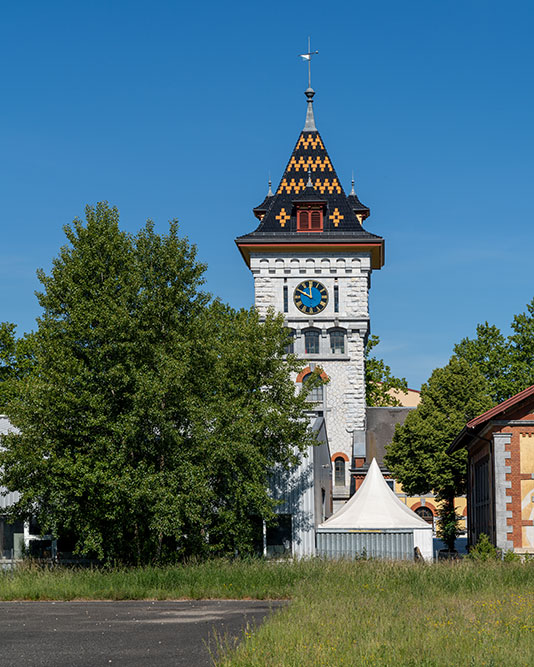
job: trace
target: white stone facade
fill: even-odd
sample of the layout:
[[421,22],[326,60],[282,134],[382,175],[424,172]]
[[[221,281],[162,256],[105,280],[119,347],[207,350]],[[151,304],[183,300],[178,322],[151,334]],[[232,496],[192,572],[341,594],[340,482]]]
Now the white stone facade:
[[[331,453],[343,452],[351,462],[354,431],[364,432],[365,425],[364,342],[369,329],[368,291],[371,268],[371,256],[366,253],[328,252],[286,253],[268,251],[251,253],[250,265],[255,281],[255,305],[264,317],[269,307],[283,313],[288,327],[295,331],[294,350],[296,355],[307,360],[311,368],[317,366],[323,369],[330,379],[324,390],[323,405],[316,405],[316,409],[323,412],[325,417]],[[329,295],[328,305],[321,313],[314,315],[303,314],[295,306],[293,297],[296,286],[305,279],[317,280],[325,286]],[[318,354],[305,354],[304,333],[309,328],[317,329],[320,333]],[[345,331],[344,353],[332,353],[329,336],[332,329],[340,329]],[[348,497],[349,473],[347,464],[344,495]],[[334,295],[335,286],[338,293],[338,308],[336,313]],[[287,312],[284,312],[284,287],[286,291]]]

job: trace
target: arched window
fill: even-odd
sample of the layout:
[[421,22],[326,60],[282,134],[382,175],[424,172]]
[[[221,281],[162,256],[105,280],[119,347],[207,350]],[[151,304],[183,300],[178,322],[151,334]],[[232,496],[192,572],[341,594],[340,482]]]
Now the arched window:
[[421,518],[429,524],[433,525],[434,520],[434,516],[432,511],[429,507],[421,506],[415,510],[415,513]]
[[300,210],[298,213],[297,227],[297,231],[309,231],[310,227],[310,215],[309,211],[305,210]]
[[341,456],[337,456],[334,461],[334,486],[345,486],[345,460]]
[[286,345],[285,350],[285,354],[293,354],[294,352],[294,344],[295,330],[293,329],[287,329],[286,331],[291,338],[290,342]]
[[[315,386],[307,396],[307,401],[311,402],[315,402],[315,403],[323,401],[323,384]],[[313,376],[313,373],[309,373],[302,379],[303,385]]]
[[320,332],[314,329],[310,329],[305,332],[304,336],[305,348],[305,354],[319,354],[319,346]]
[[345,354],[345,334],[344,330],[338,329],[330,331],[330,345],[332,354]]

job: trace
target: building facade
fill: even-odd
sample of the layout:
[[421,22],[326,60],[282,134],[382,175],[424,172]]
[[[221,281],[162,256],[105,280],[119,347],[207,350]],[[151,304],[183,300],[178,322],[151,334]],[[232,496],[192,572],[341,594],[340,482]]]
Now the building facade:
[[468,454],[467,502],[468,530],[468,544],[475,545],[481,533],[486,533],[497,548],[518,553],[534,553],[534,389],[533,385],[470,421],[451,445],[450,452],[465,447]]
[[259,222],[257,230],[236,239],[236,243],[254,278],[255,305],[263,316],[270,308],[282,313],[294,339],[289,351],[306,361],[306,369],[294,379],[298,385],[306,382],[313,372],[319,372],[326,382],[323,386],[315,388],[310,395],[310,410],[314,416],[324,418],[334,467],[334,503],[344,502],[350,496],[350,469],[355,456],[365,447],[365,393],[364,350],[369,331],[368,297],[371,273],[384,265],[384,239],[367,231],[361,226],[371,211],[359,201],[354,189],[346,195],[315,124],[313,108],[314,91],[310,88],[306,91],[307,103],[306,121],[277,189],[269,192],[263,203],[252,210]]

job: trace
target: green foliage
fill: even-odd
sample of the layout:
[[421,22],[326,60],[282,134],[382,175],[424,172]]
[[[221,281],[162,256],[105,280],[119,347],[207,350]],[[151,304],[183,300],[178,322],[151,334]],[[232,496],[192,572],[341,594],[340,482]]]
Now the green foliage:
[[449,455],[445,451],[468,421],[491,407],[492,401],[488,394],[487,382],[478,368],[453,355],[446,367],[435,369],[428,381],[421,389],[421,401],[418,407],[409,413],[403,425],[397,427],[393,440],[387,450],[385,463],[402,486],[404,491],[411,495],[417,495],[435,491],[444,499],[465,492],[466,452],[461,450]]
[[503,562],[508,563],[516,563],[521,562],[521,558],[520,554],[517,553],[512,550],[506,550],[504,553],[502,558]]
[[391,666],[496,665],[507,667],[531,664],[534,650],[534,563],[475,562],[469,559],[425,565],[407,562],[365,561],[328,561],[317,559],[277,562],[248,559],[215,559],[171,567],[112,568],[78,570],[22,568],[12,572],[0,572],[0,598],[7,600],[137,599],[170,600],[183,598],[256,599],[291,598],[291,603],[271,615],[252,633],[246,632],[236,649],[220,657],[218,664],[271,666],[290,665],[362,665]]
[[515,315],[511,324],[512,333],[506,338],[497,327],[486,322],[477,326],[477,334],[475,339],[465,338],[455,346],[454,351],[456,355],[464,359],[469,363],[477,365],[488,381],[493,402],[498,403],[526,388],[534,383],[534,298],[527,306],[526,312]]
[[468,557],[473,560],[480,561],[497,560],[497,550],[492,543],[491,543],[487,534],[481,533],[476,544],[470,549]]
[[449,551],[454,551],[456,538],[461,534],[460,522],[461,518],[456,511],[454,494],[443,498],[437,498],[440,500],[439,513],[439,518],[437,530],[437,535],[446,545]]
[[8,406],[8,416],[20,432],[4,438],[2,483],[22,494],[12,513],[20,517],[36,514],[45,533],[73,536],[78,552],[124,563],[160,561],[186,556],[250,552],[260,520],[273,518],[273,503],[267,492],[267,470],[277,463],[290,464],[296,460],[294,446],[303,450],[313,441],[304,418],[305,394],[295,394],[291,373],[299,368],[295,358],[283,359],[287,339],[282,317],[271,314],[261,323],[255,309],[236,311],[202,293],[204,266],[197,261],[195,248],[179,237],[177,223],[172,221],[167,235],[157,235],[150,220],[135,237],[120,230],[118,211],[104,203],[86,209],[86,225],[77,219],[64,229],[69,242],[54,261],[51,274],[38,273],[44,290],[37,295],[43,311],[33,341],[36,370],[24,379]]
[[397,390],[402,392],[408,388],[405,378],[397,378],[392,375],[390,367],[381,359],[371,356],[371,352],[380,342],[379,337],[375,335],[371,335],[368,340],[365,350],[365,370],[366,402],[368,406],[396,406],[401,405],[400,401],[388,393],[392,389]]
[[0,415],[4,412],[9,401],[13,398],[16,383],[26,377],[32,370],[34,364],[32,334],[27,334],[21,338],[17,338],[15,332],[15,324],[4,322],[0,324]]

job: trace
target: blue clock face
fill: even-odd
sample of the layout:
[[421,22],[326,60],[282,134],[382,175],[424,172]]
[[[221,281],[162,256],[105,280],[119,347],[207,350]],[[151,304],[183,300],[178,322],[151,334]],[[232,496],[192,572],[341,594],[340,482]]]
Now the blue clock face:
[[306,280],[297,285],[294,292],[294,302],[296,307],[302,312],[308,314],[315,314],[321,312],[326,306],[328,302],[328,294],[326,288],[319,282],[311,280]]

